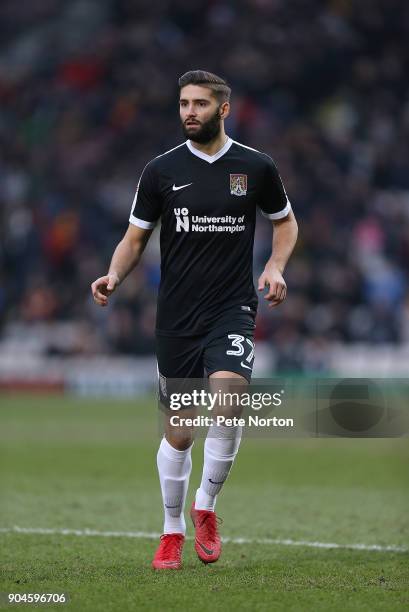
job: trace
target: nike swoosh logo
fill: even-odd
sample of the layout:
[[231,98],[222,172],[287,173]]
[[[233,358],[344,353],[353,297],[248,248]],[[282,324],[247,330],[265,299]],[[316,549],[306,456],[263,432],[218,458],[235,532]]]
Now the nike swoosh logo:
[[194,183],[188,183],[190,184],[180,185],[182,186],[177,186],[174,184],[173,183],[172,189],[173,191],[177,191],[193,184]]
[[208,555],[213,555],[214,551],[215,550],[209,549],[206,547],[200,542],[196,540],[197,543],[204,552]]
[[225,481],[216,482],[214,481],[210,478],[208,479],[210,483],[215,484],[223,484],[224,482]]
[[242,362],[241,361],[241,366],[248,369],[252,370],[252,367],[247,366],[247,365]]
[[172,506],[166,505],[165,503],[165,507],[169,509],[176,508],[180,507],[180,504]]

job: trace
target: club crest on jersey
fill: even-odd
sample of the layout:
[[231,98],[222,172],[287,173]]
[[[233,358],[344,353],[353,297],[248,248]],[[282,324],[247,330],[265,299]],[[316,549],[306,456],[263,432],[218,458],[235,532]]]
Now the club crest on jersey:
[[230,174],[230,191],[231,195],[239,196],[243,196],[247,194],[247,174]]

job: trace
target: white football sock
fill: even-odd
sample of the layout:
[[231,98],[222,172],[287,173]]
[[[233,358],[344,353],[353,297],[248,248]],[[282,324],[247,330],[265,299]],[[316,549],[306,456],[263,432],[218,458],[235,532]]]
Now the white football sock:
[[208,433],[204,446],[204,461],[202,479],[200,487],[197,491],[195,502],[195,508],[201,510],[209,510],[214,511],[217,495],[220,491],[228,475],[239,448],[242,432],[242,426],[228,427],[220,425],[212,425],[209,429]]
[[184,515],[184,507],[192,465],[191,456],[191,450],[193,445],[187,449],[180,451],[174,448],[164,437],[161,442],[157,455],[157,463],[162,494],[164,511],[164,526],[163,533],[180,533],[185,534],[186,526]]

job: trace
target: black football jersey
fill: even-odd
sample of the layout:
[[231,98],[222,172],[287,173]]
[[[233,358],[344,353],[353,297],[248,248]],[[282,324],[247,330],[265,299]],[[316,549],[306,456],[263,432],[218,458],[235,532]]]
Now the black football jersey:
[[135,195],[129,221],[140,228],[152,229],[160,218],[161,278],[158,298],[156,332],[160,335],[193,335],[207,332],[226,312],[235,307],[256,313],[257,307],[257,296],[254,288],[252,271],[253,247],[257,205],[266,217],[273,220],[287,216],[291,209],[287,196],[274,162],[268,155],[229,139],[215,155],[208,155],[196,149],[189,140],[150,161],[143,170]]

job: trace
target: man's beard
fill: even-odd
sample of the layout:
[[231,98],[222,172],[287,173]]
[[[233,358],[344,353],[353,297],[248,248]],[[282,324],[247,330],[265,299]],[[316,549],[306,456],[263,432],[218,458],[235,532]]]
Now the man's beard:
[[193,130],[185,125],[185,123],[182,123],[182,129],[185,137],[197,143],[206,144],[213,140],[217,137],[220,132],[221,126],[221,121],[219,113],[219,109],[217,109],[214,115],[207,121],[201,124],[199,128]]

